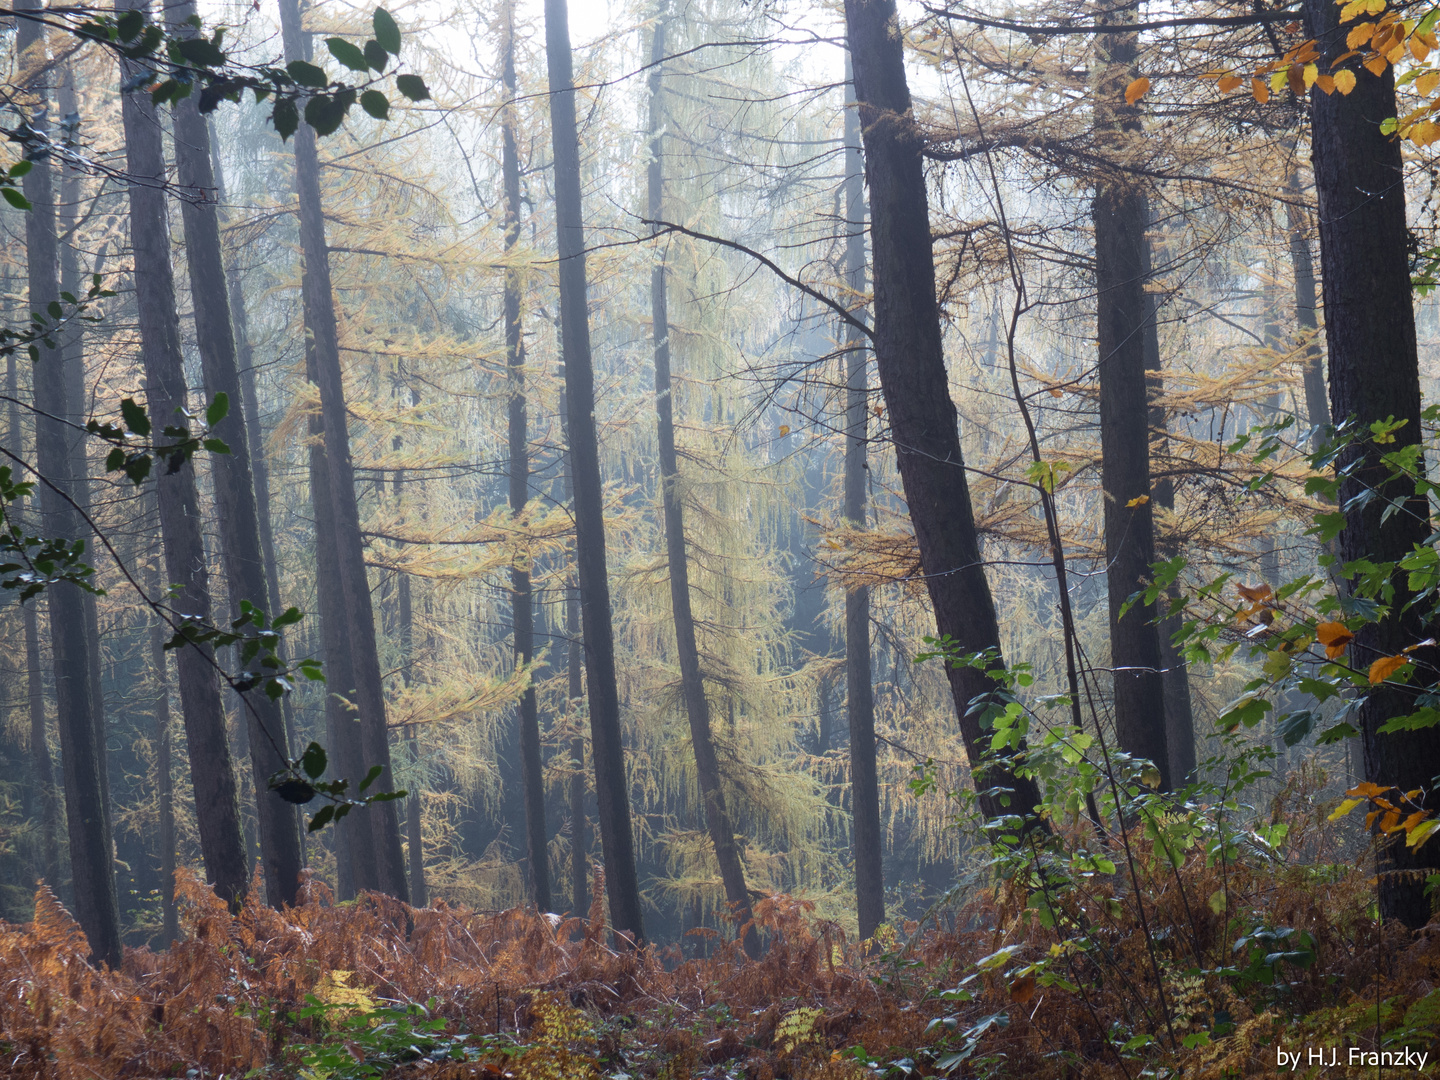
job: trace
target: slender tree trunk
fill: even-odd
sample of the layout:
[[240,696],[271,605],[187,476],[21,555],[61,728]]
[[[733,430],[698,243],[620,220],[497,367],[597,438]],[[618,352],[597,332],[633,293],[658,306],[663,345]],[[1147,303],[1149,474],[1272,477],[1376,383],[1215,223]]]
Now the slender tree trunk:
[[[231,619],[240,619],[242,600],[278,615],[270,600],[251,467],[251,450],[243,416],[243,399],[220,240],[209,126],[192,95],[174,108],[174,143],[179,184],[197,197],[181,201],[196,332],[207,398],[225,393],[233,410],[214,432],[228,444],[230,452],[212,457],[212,470]],[[241,722],[247,730],[261,854],[268,903],[275,909],[296,902],[302,865],[294,807],[269,788],[269,778],[287,767],[289,755],[281,704],[257,687],[240,697]],[[186,21],[197,13],[193,0],[177,0],[165,8],[171,34],[194,33]]]
[[[759,937],[754,925],[741,855],[723,790],[723,780],[713,737],[693,615],[675,439],[665,259],[663,249],[657,252],[651,274],[651,298],[655,400],[664,525],[673,618],[682,689],[707,830],[713,846],[729,910],[743,932],[743,947],[752,960],[760,955]],[[653,221],[662,220],[664,195],[663,154],[664,150],[663,67],[666,25],[665,2],[661,0],[661,13],[654,26],[649,79],[649,114],[648,217]]]
[[1303,209],[1297,204],[1303,195],[1298,171],[1288,177],[1286,210],[1289,251],[1292,265],[1295,318],[1298,338],[1304,342],[1303,381],[1307,419],[1312,428],[1322,431],[1332,422],[1326,389],[1317,313],[1317,292],[1313,258],[1309,237],[1310,227]]
[[[233,262],[225,266],[226,286],[241,394],[239,402],[249,453],[266,589],[266,610],[273,616],[285,610],[281,600],[271,512],[271,499],[263,424],[259,408],[253,349],[249,338],[247,314],[239,269]],[[297,742],[293,697],[289,693],[280,699],[287,757],[294,755]],[[217,214],[226,203],[226,189],[217,140],[211,139],[210,150]],[[307,863],[307,840],[303,807],[297,806],[291,811],[296,823],[301,866]],[[283,661],[285,654],[283,648],[279,654]],[[233,400],[232,410],[238,405]]]
[[[423,824],[420,794],[418,788],[407,797],[407,839],[409,859],[411,905],[421,908],[428,906],[428,893],[425,879],[423,849]],[[412,682],[411,666],[414,658],[412,589],[409,575],[401,573],[397,585],[397,600],[399,631],[402,656],[402,678],[407,688]],[[419,767],[418,739],[414,725],[409,725],[406,734],[407,749],[412,766]],[[397,470],[396,477],[397,495],[403,472]]]
[[599,823],[612,926],[636,944],[645,940],[633,841],[615,665],[604,528],[603,497],[595,419],[594,375],[590,348],[579,150],[566,0],[544,0],[556,197],[561,317],[577,539],[576,546]]
[[[162,916],[161,947],[167,947],[179,940],[178,909],[175,899],[175,879],[177,844],[174,810],[172,761],[172,729],[170,713],[170,698],[164,626],[153,614],[148,632],[154,700],[154,722],[156,753],[156,769]],[[147,584],[153,593],[163,592],[158,563]]]
[[[92,961],[118,967],[122,958],[117,903],[101,775],[102,761],[91,690],[91,658],[85,638],[84,592],[77,587],[62,582],[47,589],[50,628],[76,917],[90,944]],[[42,343],[34,371],[38,470],[58,491],[39,485],[44,535],[82,541],[90,535],[75,505],[75,482],[65,426],[58,418],[69,415],[61,352]],[[23,177],[23,193],[33,206],[25,217],[28,293],[31,311],[44,312],[59,296],[53,164],[45,159]],[[23,76],[40,69],[45,63],[45,47],[40,22],[18,18],[15,45]],[[45,97],[38,77],[30,77],[27,96],[36,121],[44,124]],[[39,10],[33,0],[21,0],[18,10]]]
[[[124,93],[122,110],[126,142],[131,241],[134,254],[136,296],[151,420],[156,437],[188,404],[169,244],[169,231],[163,186],[165,175],[159,118],[143,93]],[[236,781],[226,733],[226,721],[213,653],[209,646],[192,644],[176,650],[176,663],[191,764],[198,827],[207,874],[219,895],[233,906],[239,903],[247,887],[247,862],[241,834]],[[180,589],[173,602],[174,609],[211,621],[209,580],[200,528],[200,507],[193,462],[169,472],[162,456],[157,463],[155,480],[168,581]],[[134,10],[148,13],[145,0],[122,0],[116,11]],[[124,78],[134,74],[133,64],[121,65]]]
[[[525,813],[527,875],[531,900],[541,912],[551,910],[543,769],[536,690],[532,682],[521,698],[517,714]],[[509,459],[509,501],[512,514],[518,519],[528,502],[529,458],[525,388],[525,354],[521,316],[522,274],[511,264],[506,269],[503,299],[509,387],[508,429]],[[514,100],[516,92],[513,0],[505,3],[505,35],[502,77],[508,101],[502,116],[502,167],[505,204],[505,252],[512,253],[520,234],[521,197]],[[533,596],[528,553],[518,556],[511,569],[514,652],[517,666],[528,665],[534,658]]]
[[[990,650],[1001,665],[999,628],[992,596],[985,576],[959,440],[957,413],[950,395],[935,291],[934,260],[922,156],[924,139],[914,123],[903,61],[903,43],[893,31],[897,15],[894,0],[846,0],[845,11],[870,193],[875,357],[905,495],[940,636],[949,636],[965,654]],[[998,684],[988,673],[964,665],[946,670],[971,765],[980,767],[988,745],[974,699],[994,699]],[[981,811],[990,817],[1016,813],[1028,814],[1041,800],[1035,784],[992,765],[976,777]]]
[[[1393,70],[1377,77],[1350,59],[1358,83],[1350,95],[1312,93],[1312,156],[1317,198],[1332,416],[1357,421],[1360,429],[1391,416],[1405,422],[1391,444],[1357,443],[1342,454],[1335,467],[1342,477],[1339,504],[1348,507],[1339,542],[1341,563],[1363,558],[1379,562],[1401,559],[1427,540],[1431,530],[1429,506],[1405,481],[1388,486],[1382,455],[1419,443],[1422,432],[1417,346],[1409,268],[1401,143],[1380,131],[1379,120],[1397,114]],[[1359,714],[1366,781],[1429,792],[1440,767],[1440,742],[1433,731],[1379,733],[1387,719],[1413,711],[1413,691],[1374,687]],[[1377,853],[1380,915],[1416,928],[1430,921],[1430,905],[1423,889],[1438,854],[1427,845],[1417,850],[1391,837]],[[1350,662],[1362,667],[1431,636],[1422,605],[1407,607],[1412,597],[1403,571],[1395,576],[1391,615],[1357,632]],[[1318,37],[1325,70],[1346,48],[1338,7],[1328,0],[1305,0],[1307,28]],[[1350,502],[1367,487],[1379,488],[1379,497],[1357,506]],[[1383,518],[1392,498],[1405,501],[1405,511]]]
[[[358,709],[365,769],[378,765],[383,769],[372,790],[376,793],[394,791],[383,688],[370,587],[365,563],[348,430],[348,417],[321,197],[318,154],[314,129],[302,121],[294,136],[295,170],[305,282],[305,322],[314,344],[315,377],[320,394],[334,531],[319,535],[320,542],[334,558],[342,591],[345,634],[348,639],[356,705]],[[377,889],[402,900],[408,896],[396,803],[385,801],[360,812],[360,820],[368,819],[374,853]],[[298,0],[282,0],[280,9],[286,56],[291,61],[304,57]]]
[[[68,418],[73,426],[66,434],[76,501],[87,516],[93,515],[84,426],[89,417],[84,359],[84,324],[78,322],[69,327],[61,342],[62,368],[65,374]],[[93,720],[95,724],[106,838],[114,854],[114,833],[108,771],[108,744],[101,677],[102,666],[97,598],[88,592],[84,596],[84,631],[89,662],[89,687]],[[76,238],[80,217],[81,187],[79,171],[70,167],[62,167],[58,209],[60,289],[80,297],[88,287],[82,283]],[[57,95],[58,112],[62,117],[77,112],[73,62],[66,62],[60,69],[61,79]],[[93,555],[99,556],[99,547],[92,538],[89,545]]]
[[[848,590],[845,599],[845,671],[849,732],[857,914],[860,939],[869,939],[884,921],[883,842],[880,817],[870,634],[870,599],[867,585]],[[847,399],[844,471],[844,516],[853,528],[867,526],[868,360],[864,338],[857,327],[845,325]],[[854,104],[853,79],[847,83],[845,125],[846,282],[854,308],[866,291],[864,180],[859,112]]]
[[[1161,649],[1152,606],[1137,602],[1121,615],[1131,596],[1146,587],[1154,558],[1153,507],[1149,464],[1149,417],[1146,370],[1146,327],[1154,315],[1144,289],[1148,269],[1148,200],[1131,177],[1114,174],[1100,179],[1092,206],[1096,272],[1101,467],[1116,741],[1120,749],[1153,762],[1161,773],[1161,791],[1171,787]],[[1097,132],[1101,138],[1139,130],[1138,110],[1122,98],[1132,76],[1136,53],[1136,34],[1122,33],[1097,38],[1097,63],[1103,71],[1097,85]]]
[[[571,740],[571,771],[568,792],[572,846],[571,875],[572,912],[577,917],[584,918],[592,902],[588,878],[589,842],[585,801],[585,742],[579,726],[578,713],[584,704],[583,666],[579,591],[573,576],[567,583],[565,598],[565,626],[567,645],[567,718],[574,723],[575,733]],[[563,487],[562,497],[568,505],[573,497],[567,452],[562,481]],[[562,401],[561,409],[562,419],[567,409]]]
[[[1179,787],[1193,780],[1197,762],[1192,702],[1186,661],[1182,649],[1174,644],[1174,635],[1181,630],[1184,620],[1177,616],[1160,620],[1157,629],[1157,641],[1162,667],[1165,733],[1170,781]],[[1159,345],[1157,300],[1154,292],[1145,293],[1146,315],[1144,342],[1149,401],[1149,438],[1158,439],[1163,449],[1168,441],[1167,418],[1160,401],[1163,390],[1163,368]],[[1155,506],[1173,512],[1175,496],[1173,480],[1167,475],[1153,480],[1152,495]],[[1142,250],[1146,282],[1153,272],[1151,243],[1147,237]],[[1161,545],[1158,537],[1155,541],[1156,558],[1169,557],[1173,552],[1159,550]]]
[[[60,855],[58,843],[58,810],[53,763],[47,735],[44,687],[37,603],[22,604],[22,612],[31,767],[32,801],[41,826],[41,872],[46,883],[54,890],[60,887]],[[17,353],[12,352],[7,358],[6,391],[9,398],[7,445],[15,454],[20,454],[25,442],[20,419],[18,365]],[[11,512],[20,520],[25,520],[22,502]]]

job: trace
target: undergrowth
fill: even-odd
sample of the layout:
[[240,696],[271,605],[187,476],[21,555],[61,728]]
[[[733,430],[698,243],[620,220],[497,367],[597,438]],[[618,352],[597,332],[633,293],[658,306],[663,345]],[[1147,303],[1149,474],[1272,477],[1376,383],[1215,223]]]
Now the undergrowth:
[[[276,913],[252,898],[235,916],[192,874],[178,874],[186,939],[164,953],[128,950],[121,971],[93,969],[82,933],[52,894],[42,888],[31,924],[0,923],[0,1074],[26,1078],[281,1078],[344,1080],[477,1077],[486,1080],[906,1080],[922,1076],[1047,1078],[1173,1076],[1229,1078],[1276,1074],[1278,1051],[1338,1051],[1325,1077],[1376,1073],[1347,1067],[1348,1050],[1432,1049],[1440,1022],[1440,933],[1383,928],[1373,917],[1373,878],[1353,859],[1324,862],[1328,806],[1293,784],[1266,835],[1227,845],[1176,822],[1216,817],[1204,808],[1126,834],[1136,877],[1117,866],[1122,839],[1112,836],[1103,852],[1084,854],[1082,834],[1028,839],[1031,871],[1020,870],[1019,855],[944,914],[884,933],[862,949],[794,897],[772,896],[754,906],[768,945],[763,959],[748,962],[733,944],[711,941],[711,956],[685,960],[676,949],[617,950],[609,946],[600,904],[582,921],[518,910],[482,914],[442,904],[418,910],[377,894],[339,905],[319,881],[308,882],[300,906]],[[1295,1075],[1320,1075],[1302,1061]],[[1070,852],[1062,874],[1055,852]]]

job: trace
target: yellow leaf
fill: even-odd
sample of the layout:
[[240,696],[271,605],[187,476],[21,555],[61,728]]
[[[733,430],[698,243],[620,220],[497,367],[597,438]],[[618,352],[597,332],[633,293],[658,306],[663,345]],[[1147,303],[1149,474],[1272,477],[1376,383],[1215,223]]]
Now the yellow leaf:
[[1129,500],[1126,504],[1126,508],[1134,508],[1148,503],[1150,498],[1148,495],[1141,495]]
[[1409,47],[1412,54],[1417,61],[1423,63],[1426,59],[1430,50],[1429,46],[1417,35],[1413,35],[1409,42]]
[[1315,84],[1319,74],[1317,65],[1313,63],[1306,63],[1302,69],[1301,76],[1304,87],[1308,90]]
[[1272,92],[1279,93],[1285,89],[1288,77],[1287,70],[1283,69],[1273,72],[1270,77],[1269,85]]
[[1402,654],[1394,656],[1384,657],[1375,661],[1369,668],[1369,682],[1373,685],[1384,681],[1409,664],[1409,659]]
[[1366,8],[1366,0],[1351,0],[1343,6],[1340,16],[1340,21],[1342,24],[1350,21],[1362,13]]
[[1354,90],[1356,83],[1356,77],[1353,71],[1345,69],[1335,73],[1334,78],[1336,89],[1343,95],[1348,95]]
[[1440,70],[1429,70],[1417,77],[1414,84],[1417,93],[1423,97],[1430,97],[1440,83]]
[[1376,29],[1376,24],[1369,22],[1356,25],[1347,33],[1346,44],[1347,49],[1354,50],[1371,39]]
[[1356,808],[1364,803],[1364,799],[1344,799],[1328,817],[1328,820],[1335,821],[1346,816]]
[[1217,85],[1221,93],[1229,93],[1242,85],[1243,81],[1239,76],[1231,74],[1221,77]]
[[779,436],[783,437],[788,435],[791,431],[791,427],[788,425],[781,425],[778,430]]
[[1423,845],[1440,826],[1440,820],[1432,818],[1422,822],[1413,829],[1407,831],[1406,842],[1407,846],[1416,849]]
[[1315,81],[1315,86],[1327,95],[1333,94],[1335,87],[1334,79],[1328,75],[1319,75]]
[[1163,777],[1158,768],[1153,765],[1148,765],[1142,771],[1140,775],[1140,780],[1142,784],[1153,789],[1158,789],[1162,782]]
[[1317,638],[1325,648],[1327,658],[1333,660],[1343,655],[1346,647],[1353,638],[1353,634],[1340,622],[1322,622],[1316,626]]
[[1140,76],[1131,82],[1126,89],[1124,95],[1127,104],[1134,104],[1150,89],[1150,80],[1144,76]]
[[1264,104],[1268,102],[1270,95],[1270,90],[1262,80],[1258,78],[1251,78],[1251,87],[1252,95],[1258,104]]
[[1427,121],[1416,124],[1409,131],[1408,138],[1418,146],[1424,147],[1434,142],[1440,135],[1440,127],[1433,123]]

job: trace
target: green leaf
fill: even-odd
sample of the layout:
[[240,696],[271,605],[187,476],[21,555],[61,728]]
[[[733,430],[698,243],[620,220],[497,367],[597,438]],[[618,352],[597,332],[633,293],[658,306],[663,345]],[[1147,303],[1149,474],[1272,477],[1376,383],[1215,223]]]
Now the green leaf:
[[412,101],[417,102],[431,99],[424,81],[420,76],[412,75],[401,75],[396,77],[396,87],[403,95]]
[[378,72],[383,72],[388,65],[391,56],[386,49],[376,41],[372,39],[365,42],[364,53],[368,66]]
[[1320,734],[1316,739],[1317,745],[1327,745],[1338,742],[1342,739],[1355,736],[1359,734],[1358,730],[1348,723],[1343,722],[1333,726]]
[[383,121],[388,119],[389,111],[389,102],[383,93],[375,90],[368,90],[360,95],[360,104],[366,113],[375,119]]
[[1282,715],[1277,721],[1276,729],[1287,747],[1293,747],[1307,737],[1321,717],[1312,710],[1301,710]]
[[212,428],[227,416],[229,411],[229,404],[228,395],[223,392],[218,392],[208,406],[205,415],[207,427]]
[[384,767],[380,765],[374,765],[368,771],[366,776],[359,786],[359,791],[363,793],[381,774],[384,770]]
[[401,49],[401,36],[399,28],[392,16],[384,8],[376,8],[372,17],[372,25],[377,43],[393,55],[398,55]]
[[282,139],[282,142],[292,136],[298,127],[299,119],[299,113],[294,101],[288,98],[278,98],[272,110],[271,121],[273,126]]
[[329,81],[325,72],[319,67],[304,61],[297,60],[289,63],[286,67],[287,71],[297,84],[305,87],[318,89],[327,86]]
[[324,773],[327,766],[327,756],[323,747],[313,740],[308,746],[302,756],[300,763],[302,768],[311,779],[317,779]]
[[325,136],[331,134],[339,128],[344,116],[344,110],[331,95],[315,95],[306,103],[305,120],[315,131],[318,136]]
[[216,68],[224,66],[227,58],[226,53],[213,41],[198,37],[184,40],[178,43],[178,48],[184,59],[194,66]]
[[319,810],[310,820],[308,827],[308,832],[315,832],[325,827],[335,816],[335,807],[332,805],[326,805]]
[[29,160],[21,160],[11,167],[8,174],[12,178],[17,178],[22,177],[30,172],[33,167],[33,162]]
[[11,206],[17,209],[27,211],[32,208],[32,205],[17,188],[7,187],[0,188],[0,193]]
[[222,440],[213,437],[204,439],[202,443],[204,449],[212,453],[219,454],[227,454],[231,453],[230,447]]
[[117,18],[115,25],[118,41],[125,42],[132,41],[141,33],[145,26],[145,21],[143,13],[134,9],[126,11]]
[[152,429],[149,418],[142,408],[131,398],[122,399],[121,406],[122,418],[127,429],[131,432],[142,437],[147,436],[151,433]]
[[353,43],[339,37],[331,37],[326,39],[327,46],[332,56],[344,66],[355,71],[367,71],[370,66],[363,51]]

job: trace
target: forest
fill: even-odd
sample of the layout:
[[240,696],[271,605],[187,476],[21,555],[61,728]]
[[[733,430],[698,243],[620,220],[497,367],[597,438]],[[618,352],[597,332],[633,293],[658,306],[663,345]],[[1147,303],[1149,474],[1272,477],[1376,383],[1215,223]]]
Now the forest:
[[1429,0],[713,0],[366,0],[117,0],[111,8],[18,0],[1,10],[0,296],[0,1075],[28,1079],[864,1080],[1433,1075],[1440,1048],[1440,474],[1440,6]]

